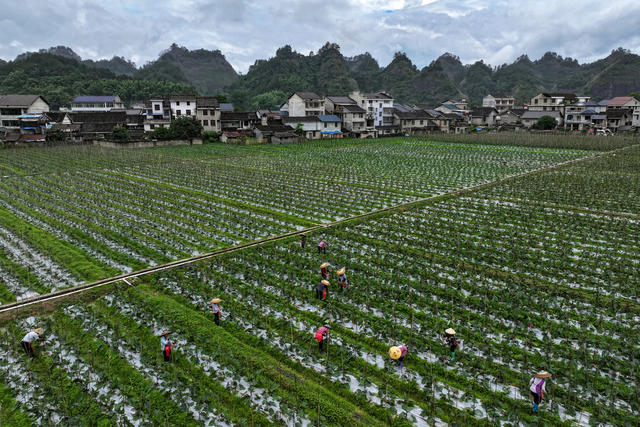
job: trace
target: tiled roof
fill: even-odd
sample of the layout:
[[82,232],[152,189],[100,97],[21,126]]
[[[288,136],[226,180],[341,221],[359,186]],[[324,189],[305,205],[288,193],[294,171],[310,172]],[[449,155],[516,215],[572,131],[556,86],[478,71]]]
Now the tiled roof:
[[289,123],[308,122],[316,122],[320,121],[317,116],[288,116],[282,118],[283,123]]
[[197,97],[196,100],[196,104],[198,109],[201,108],[215,108],[219,107],[219,103],[216,97]]
[[378,92],[376,93],[363,93],[362,96],[367,99],[393,99],[391,96],[383,92]]
[[496,108],[490,107],[480,107],[472,109],[471,114],[472,117],[485,117],[492,113],[493,111],[497,112]]
[[107,123],[111,124],[118,123],[122,123],[126,122],[126,111],[116,111],[112,112],[110,111],[108,112],[71,112],[67,113],[69,117],[73,123],[84,123],[82,124],[91,123]]
[[335,115],[317,115],[318,119],[322,122],[339,122],[341,121],[339,117]]
[[632,97],[629,96],[625,97],[615,97],[608,101],[606,105],[609,106],[622,106],[635,99]]
[[41,96],[37,95],[14,95],[0,95],[0,106],[5,107],[29,107]]
[[356,101],[347,96],[329,96],[326,98],[335,104],[356,104]]
[[550,92],[546,93],[542,93],[543,96],[548,97],[563,97],[567,99],[575,99],[577,98],[576,94],[572,93],[551,92]]
[[345,112],[354,113],[364,113],[367,111],[361,107],[357,105],[345,105],[342,107]]
[[178,95],[171,95],[169,99],[171,100],[169,101],[193,101],[197,100],[195,95],[181,94],[176,94]]
[[393,113],[399,118],[405,120],[409,119],[414,120],[416,119],[421,120],[428,120],[431,116],[425,111],[419,110],[421,111],[407,111],[409,112],[397,111]]
[[234,109],[234,107],[232,103],[221,103],[220,106],[220,110],[224,112],[232,112]]
[[258,120],[254,112],[232,112],[223,111],[221,114],[221,121],[247,120],[254,120],[252,121]]
[[301,98],[307,100],[305,99],[310,99],[314,100],[316,99],[320,99],[320,96],[313,92],[296,92],[293,94],[297,95]]
[[111,102],[115,102],[116,100],[116,96],[78,96],[73,99],[72,103],[96,103]]

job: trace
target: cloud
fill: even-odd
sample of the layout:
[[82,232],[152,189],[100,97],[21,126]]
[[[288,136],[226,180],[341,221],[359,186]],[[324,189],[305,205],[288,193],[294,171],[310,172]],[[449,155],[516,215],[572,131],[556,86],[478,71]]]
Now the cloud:
[[587,62],[607,55],[612,49],[622,46],[640,54],[640,35],[631,29],[640,27],[640,1],[626,0],[604,3],[599,0],[583,0],[576,2],[544,0],[290,0],[286,2],[265,0],[113,0],[105,4],[87,0],[27,1],[30,12],[25,16],[25,2],[3,2],[0,23],[0,58],[11,59],[24,51],[59,45],[69,46],[82,56],[91,59],[109,58],[116,55],[134,59],[139,66],[155,58],[174,41],[189,48],[220,49],[238,71],[245,72],[255,60],[273,56],[277,48],[286,44],[303,53],[315,51],[327,41],[339,43],[344,55],[351,56],[368,51],[383,65],[391,61],[396,50],[405,51],[418,67],[423,67],[446,51],[457,54],[465,64],[481,59],[492,65],[510,62],[524,53],[535,59],[549,50]]

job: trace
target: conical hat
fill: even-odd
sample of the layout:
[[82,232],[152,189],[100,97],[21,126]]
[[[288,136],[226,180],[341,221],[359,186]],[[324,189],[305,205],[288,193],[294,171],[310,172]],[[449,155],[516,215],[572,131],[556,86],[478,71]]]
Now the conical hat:
[[389,350],[389,355],[391,359],[396,360],[400,358],[402,352],[400,348],[396,346],[392,346]]
[[541,378],[547,378],[551,377],[551,373],[550,373],[546,371],[542,371],[538,373],[537,372],[536,377]]
[[326,280],[323,280],[320,282],[324,285],[329,286],[330,284],[330,282]]
[[43,329],[39,327],[39,328],[34,329],[33,332],[37,333],[38,335],[42,335],[44,331],[43,330]]
[[326,262],[322,264],[321,263],[320,268],[325,268],[329,266],[330,265],[329,262]]
[[345,273],[346,269],[344,267],[339,270],[337,272],[338,275],[341,275]]
[[222,301],[220,298],[215,298],[211,300],[210,303],[218,303]]
[[449,328],[445,330],[445,334],[446,333],[450,335],[454,335],[456,334],[455,330],[451,329],[453,328]]
[[163,332],[158,335],[161,336],[167,335],[171,333],[172,332],[168,330],[164,330]]

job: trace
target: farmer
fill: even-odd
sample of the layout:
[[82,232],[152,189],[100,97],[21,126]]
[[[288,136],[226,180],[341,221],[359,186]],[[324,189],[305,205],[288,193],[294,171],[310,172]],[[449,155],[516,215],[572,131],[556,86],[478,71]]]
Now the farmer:
[[320,269],[321,267],[321,275],[323,280],[328,280],[332,271],[330,267],[331,267],[329,263],[328,262],[324,262],[326,263],[321,264]]
[[337,279],[339,284],[341,285],[340,289],[343,291],[345,289],[348,282],[347,279],[345,272],[346,272],[346,268],[344,267],[337,271],[338,279]]
[[328,287],[331,283],[326,280],[322,280],[318,285],[316,288],[316,295],[317,299],[324,300],[326,297],[328,293]]
[[211,310],[214,315],[214,320],[216,325],[219,326],[220,324],[220,320],[221,310],[219,306],[218,307],[218,303],[222,302],[220,298],[215,298],[210,301],[211,306]]
[[451,354],[451,361],[455,360],[455,352],[459,345],[459,343],[456,337],[455,338],[456,331],[451,328],[449,328],[445,330],[445,336],[444,340],[449,346],[449,347]]
[[550,373],[545,371],[541,371],[533,377],[532,377],[530,381],[529,386],[530,395],[534,403],[533,406],[533,411],[537,413],[539,405],[543,399],[543,395],[546,390],[545,387],[546,379],[552,376]]
[[302,250],[303,249],[306,247],[306,234],[301,234],[300,242]]
[[43,328],[36,328],[25,335],[21,342],[21,346],[29,357],[34,358],[33,342],[41,339],[41,335],[43,334]]
[[161,334],[161,349],[164,359],[165,362],[170,362],[171,360],[171,356],[173,345],[170,340],[169,338],[169,334],[172,333],[168,330],[164,330]]
[[392,359],[397,361],[398,363],[398,369],[401,369],[403,366],[403,362],[408,350],[407,351],[407,347],[403,344],[402,344],[398,346],[392,346],[389,350],[389,354],[391,358]]
[[322,253],[326,254],[327,248],[327,242],[324,240],[323,240],[319,242],[318,247],[318,253]]
[[323,350],[323,345],[324,341],[329,339],[329,332],[330,326],[326,324],[325,325],[321,327],[316,331],[315,336],[316,340],[318,341],[319,351],[320,352],[324,351]]

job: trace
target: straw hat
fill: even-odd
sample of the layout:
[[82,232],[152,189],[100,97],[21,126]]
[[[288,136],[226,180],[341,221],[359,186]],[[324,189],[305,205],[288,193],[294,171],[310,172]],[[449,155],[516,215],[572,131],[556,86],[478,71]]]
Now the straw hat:
[[326,262],[322,264],[321,263],[320,268],[325,268],[329,266],[331,264],[328,262]]
[[168,330],[164,330],[159,336],[163,336],[167,335],[171,333],[172,332]]
[[456,334],[455,330],[451,329],[453,328],[449,328],[445,330],[445,334],[446,333],[450,335],[454,335]]
[[402,353],[400,348],[396,346],[392,346],[389,350],[389,355],[391,359],[396,360],[400,358]]
[[326,328],[328,329],[331,329],[331,326],[329,324],[326,324],[322,326]]
[[337,272],[338,275],[343,275],[345,273],[346,269],[344,267],[339,270]]
[[220,298],[215,298],[211,300],[210,303],[218,303],[222,301]]
[[538,373],[537,372],[536,377],[541,378],[548,378],[552,376],[551,373],[550,373],[546,371],[542,371]]
[[323,280],[320,282],[324,285],[329,286],[330,284],[330,282],[326,280]]
[[43,330],[43,329],[39,327],[39,328],[34,329],[33,332],[37,333],[38,335],[42,335],[44,331]]

